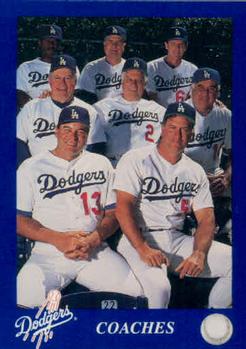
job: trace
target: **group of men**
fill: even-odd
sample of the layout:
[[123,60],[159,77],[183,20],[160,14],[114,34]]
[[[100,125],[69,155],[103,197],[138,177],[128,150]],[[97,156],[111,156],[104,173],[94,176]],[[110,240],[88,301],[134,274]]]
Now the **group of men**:
[[[113,291],[135,296],[143,295],[147,297],[149,308],[168,308],[171,289],[167,271],[179,274],[180,278],[189,277],[211,277],[217,279],[209,294],[208,306],[214,308],[226,308],[232,305],[231,284],[231,246],[213,240],[218,220],[214,213],[229,190],[231,177],[231,112],[218,100],[221,82],[219,72],[211,68],[198,68],[193,64],[183,59],[188,43],[187,31],[180,27],[171,27],[167,32],[164,44],[168,55],[147,63],[140,57],[122,58],[128,37],[124,27],[115,25],[106,28],[103,41],[105,56],[87,64],[78,78],[77,62],[68,54],[56,54],[62,35],[62,29],[55,25],[44,25],[39,28],[39,43],[42,53],[40,58],[21,64],[17,71],[17,89],[20,111],[17,117],[17,139],[18,159],[17,186],[17,231],[19,235],[35,241],[31,256],[18,273],[17,282],[17,301],[20,306],[33,307],[41,305],[50,290],[63,288],[74,280],[94,291]],[[192,214],[196,221],[196,231],[189,235],[183,232],[187,214]],[[119,227],[123,233],[115,252],[108,246],[107,239],[115,233]],[[84,95],[86,102],[74,96]]]

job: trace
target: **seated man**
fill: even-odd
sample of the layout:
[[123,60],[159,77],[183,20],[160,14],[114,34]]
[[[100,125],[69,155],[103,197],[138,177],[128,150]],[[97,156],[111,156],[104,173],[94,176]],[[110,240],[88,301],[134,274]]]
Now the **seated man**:
[[89,130],[89,115],[86,109],[76,106],[69,106],[61,110],[56,130],[57,144],[55,149],[51,151],[47,150],[23,162],[18,171],[17,180],[17,199],[18,203],[17,226],[17,231],[19,235],[36,241],[30,257],[18,274],[17,281],[17,301],[19,305],[29,307],[40,306],[51,289],[62,289],[73,280],[94,291],[110,291],[123,293],[133,296],[138,296],[141,292],[140,287],[129,267],[122,257],[110,249],[104,240],[115,232],[118,225],[114,214],[115,198],[111,189],[113,171],[111,165],[107,159],[100,155],[91,153],[84,150]]
[[[167,276],[167,267],[170,266],[170,270],[179,274],[181,279],[186,275],[193,277],[219,277],[209,295],[209,308],[225,308],[231,306],[231,247],[213,240],[215,226],[213,204],[207,177],[201,166],[182,153],[191,136],[195,120],[195,109],[186,103],[171,103],[167,109],[163,120],[161,138],[157,145],[131,150],[122,157],[117,167],[114,188],[117,192],[117,204],[116,215],[124,234],[119,243],[118,250],[126,259],[142,286],[150,308],[167,308],[170,300],[170,283]],[[188,236],[183,233],[183,227],[185,216],[192,208],[199,223],[194,236]]]

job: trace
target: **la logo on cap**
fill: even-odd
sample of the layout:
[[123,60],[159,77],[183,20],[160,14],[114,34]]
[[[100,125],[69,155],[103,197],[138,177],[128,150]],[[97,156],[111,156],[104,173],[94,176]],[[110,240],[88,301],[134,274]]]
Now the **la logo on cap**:
[[139,62],[136,60],[134,60],[134,65],[133,63],[134,68],[139,68]]
[[178,112],[180,112],[184,113],[185,111],[185,110],[182,104],[180,102],[177,109]]
[[56,31],[54,27],[52,25],[50,29],[50,34],[54,34],[55,36],[56,32]]
[[118,33],[117,28],[113,27],[112,28],[112,33],[117,34]]
[[63,65],[65,66],[66,64],[66,62],[64,58],[62,57],[60,57],[60,63],[58,64]]
[[204,77],[207,79],[211,78],[210,77],[210,73],[208,71],[204,70]]
[[71,118],[74,119],[78,119],[79,117],[78,112],[77,114],[76,110],[72,109]]
[[178,36],[180,36],[180,33],[179,29],[176,29],[175,35]]

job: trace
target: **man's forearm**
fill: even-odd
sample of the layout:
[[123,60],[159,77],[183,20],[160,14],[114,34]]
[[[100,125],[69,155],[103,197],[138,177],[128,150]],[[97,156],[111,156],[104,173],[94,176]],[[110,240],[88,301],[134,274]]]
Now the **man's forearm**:
[[204,210],[206,211],[202,213],[202,217],[200,214],[196,214],[197,222],[198,220],[198,225],[195,233],[193,250],[196,251],[203,252],[206,256],[210,247],[214,237],[215,227],[215,221],[214,217],[213,208],[209,208]]

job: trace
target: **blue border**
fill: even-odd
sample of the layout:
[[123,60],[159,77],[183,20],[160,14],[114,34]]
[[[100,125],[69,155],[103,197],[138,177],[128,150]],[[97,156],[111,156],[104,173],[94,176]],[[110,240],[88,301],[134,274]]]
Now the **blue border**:
[[[233,226],[234,230],[234,305],[232,309],[220,311],[205,310],[186,310],[110,311],[75,311],[78,320],[57,328],[53,339],[48,343],[42,344],[42,348],[72,348],[81,347],[91,349],[116,348],[123,349],[128,348],[143,349],[156,346],[170,349],[211,348],[211,345],[204,342],[200,334],[200,324],[205,316],[214,312],[224,313],[232,320],[234,331],[231,341],[220,347],[233,349],[243,349],[246,344],[246,324],[245,295],[246,291],[245,234],[245,180],[244,175],[246,162],[244,157],[246,120],[245,112],[246,108],[245,98],[246,40],[245,20],[246,14],[246,3],[212,2],[195,3],[187,2],[100,2],[92,1],[88,2],[50,1],[10,1],[6,2],[2,0],[0,18],[0,52],[1,72],[0,77],[2,89],[0,100],[0,108],[1,118],[0,137],[1,145],[0,152],[1,174],[0,189],[1,193],[0,210],[1,231],[0,236],[1,283],[0,334],[0,348],[4,349],[15,348],[36,348],[30,341],[23,343],[20,338],[15,338],[15,331],[14,324],[17,318],[27,313],[33,317],[35,312],[17,309],[15,305],[15,279],[16,275],[15,256],[16,252],[15,221],[15,133],[16,108],[15,83],[16,61],[16,26],[17,16],[111,16],[182,17],[231,17],[234,25],[233,74],[233,160],[234,172],[233,176],[234,214]],[[100,321],[118,321],[122,323],[126,321],[176,321],[175,331],[174,335],[110,335],[100,336],[95,333],[96,324]]]

